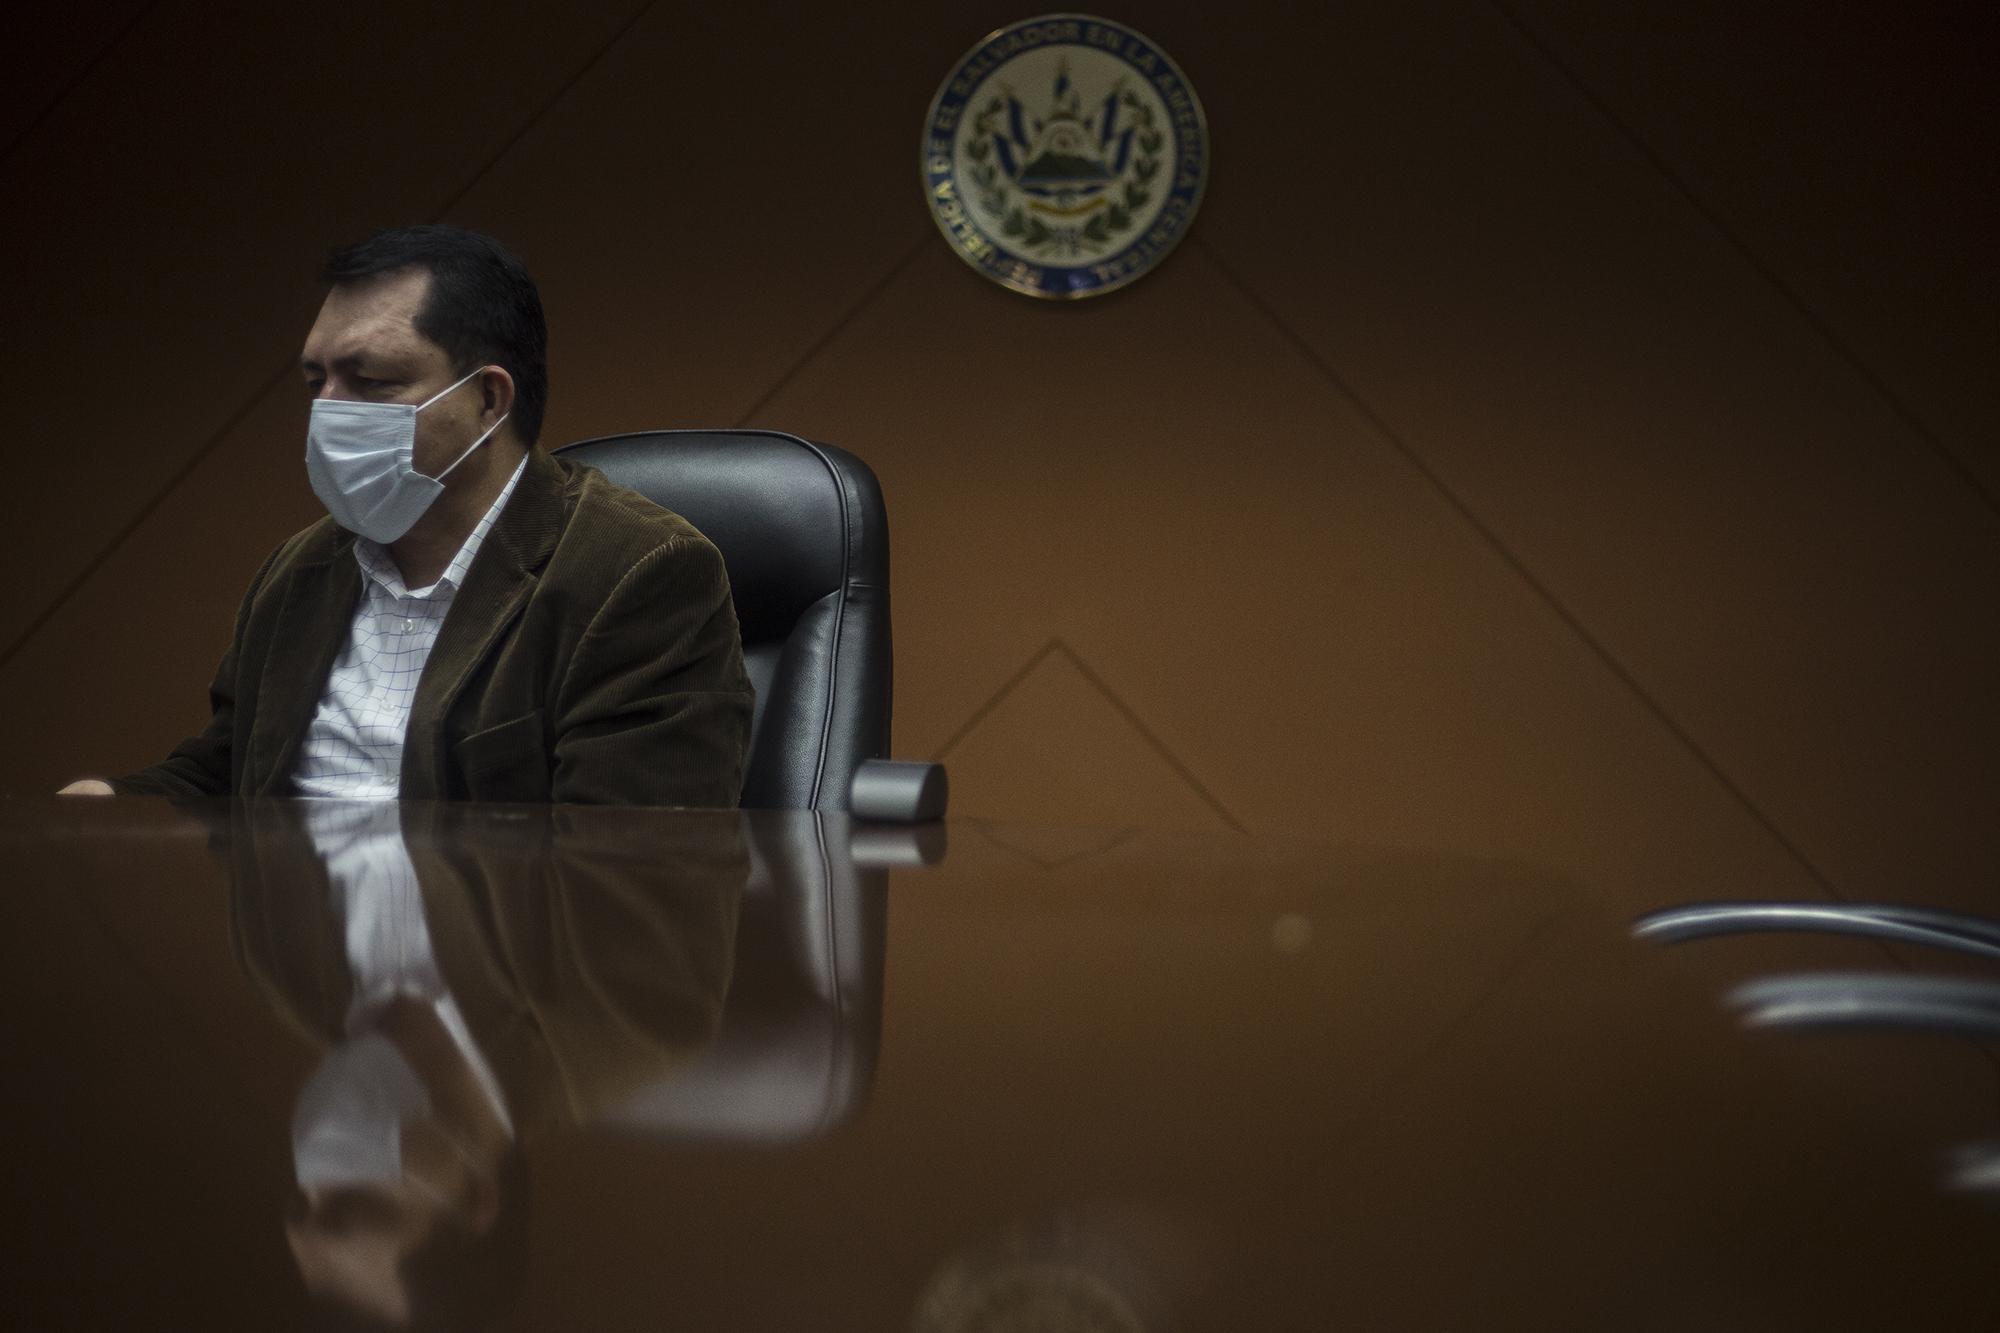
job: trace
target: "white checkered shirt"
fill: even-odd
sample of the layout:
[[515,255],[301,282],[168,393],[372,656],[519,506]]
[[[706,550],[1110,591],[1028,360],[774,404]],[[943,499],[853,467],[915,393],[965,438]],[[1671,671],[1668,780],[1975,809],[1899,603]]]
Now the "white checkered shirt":
[[363,1029],[368,1013],[401,995],[429,1003],[467,1060],[510,1136],[514,1131],[502,1089],[439,970],[428,929],[420,877],[410,857],[396,807],[332,801],[306,807],[306,829],[327,869],[332,908],[343,922],[346,953],[354,986],[346,1026],[350,1036]]
[[363,573],[363,593],[350,626],[349,638],[331,671],[324,694],[302,741],[293,778],[299,796],[389,800],[397,798],[404,741],[420,677],[455,597],[485,537],[508,500],[526,465],[525,457],[437,582],[424,589],[408,590],[388,549],[358,536],[353,551]]

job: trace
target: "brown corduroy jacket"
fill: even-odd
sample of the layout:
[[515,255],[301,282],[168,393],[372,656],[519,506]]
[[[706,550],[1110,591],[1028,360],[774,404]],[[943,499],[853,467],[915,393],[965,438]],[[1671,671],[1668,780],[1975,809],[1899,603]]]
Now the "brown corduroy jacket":
[[[406,799],[471,799],[732,807],[740,795],[753,700],[724,566],[717,550],[686,521],[585,467],[534,450],[510,500],[492,527],[454,600],[419,682],[404,748],[399,795]],[[299,747],[348,631],[363,585],[350,534],[326,518],[281,544],[253,579],[211,689],[212,721],[161,763],[111,783],[128,794],[279,796],[290,794]]]

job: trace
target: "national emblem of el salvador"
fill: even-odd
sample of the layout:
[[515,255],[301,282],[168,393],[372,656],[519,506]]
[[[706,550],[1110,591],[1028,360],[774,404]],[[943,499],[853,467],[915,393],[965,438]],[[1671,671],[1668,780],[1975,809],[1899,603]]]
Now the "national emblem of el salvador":
[[925,188],[934,219],[961,258],[998,283],[1030,295],[1058,299],[1093,296],[1127,284],[1157,264],[1186,233],[1201,199],[1209,163],[1207,123],[1195,92],[1175,64],[1151,41],[1121,24],[1086,15],[1058,14],[1029,19],[999,30],[975,46],[943,82],[930,108],[921,155]]

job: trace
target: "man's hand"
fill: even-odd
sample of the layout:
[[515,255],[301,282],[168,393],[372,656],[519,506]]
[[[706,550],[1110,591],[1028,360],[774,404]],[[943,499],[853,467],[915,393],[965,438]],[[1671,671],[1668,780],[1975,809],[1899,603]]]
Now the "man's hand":
[[85,778],[75,781],[60,789],[57,794],[61,796],[111,796],[116,794],[113,789],[107,782],[97,779]]

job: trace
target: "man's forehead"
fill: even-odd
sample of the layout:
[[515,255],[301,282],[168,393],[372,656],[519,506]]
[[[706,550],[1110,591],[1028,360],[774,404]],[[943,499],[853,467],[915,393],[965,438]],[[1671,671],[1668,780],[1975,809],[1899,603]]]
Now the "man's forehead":
[[442,351],[415,329],[414,321],[428,290],[429,274],[411,268],[331,289],[307,338],[300,360],[323,365],[372,357],[419,357]]

